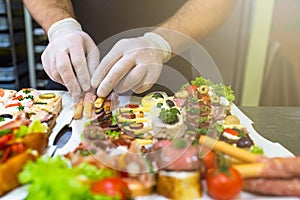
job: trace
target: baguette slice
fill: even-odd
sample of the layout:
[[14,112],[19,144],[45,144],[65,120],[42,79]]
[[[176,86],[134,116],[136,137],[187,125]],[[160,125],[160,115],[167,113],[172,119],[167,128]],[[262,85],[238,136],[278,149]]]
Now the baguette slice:
[[34,104],[30,109],[28,112],[30,113],[30,112],[34,113],[40,110],[44,110],[55,115],[57,115],[61,112],[62,108],[62,98],[60,95],[54,94],[56,95],[52,98],[41,98],[39,97],[34,99]]
[[200,172],[198,171],[191,172],[189,171],[173,172],[165,171],[161,171],[158,173],[157,192],[157,193],[171,199],[176,200],[187,200],[196,199],[202,197],[202,188],[200,180]]

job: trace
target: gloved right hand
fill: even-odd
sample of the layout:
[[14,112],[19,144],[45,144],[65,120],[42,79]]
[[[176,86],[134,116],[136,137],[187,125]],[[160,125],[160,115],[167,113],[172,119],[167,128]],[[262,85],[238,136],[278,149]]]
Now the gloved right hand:
[[42,55],[42,62],[44,69],[50,78],[55,81],[62,84],[66,87],[73,97],[79,97],[83,91],[87,91],[91,89],[90,81],[91,77],[99,63],[100,55],[99,50],[89,35],[83,31],[80,24],[74,18],[66,18],[55,23],[49,28],[48,33],[49,44]]

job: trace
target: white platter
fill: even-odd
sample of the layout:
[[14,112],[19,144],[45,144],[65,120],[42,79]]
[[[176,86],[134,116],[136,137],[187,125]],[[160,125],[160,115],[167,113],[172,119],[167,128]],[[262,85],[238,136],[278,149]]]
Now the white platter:
[[[56,124],[50,137],[49,138],[49,143],[50,147],[48,150],[47,154],[52,155],[54,148],[50,146],[52,146],[55,137],[58,133],[66,124],[70,124],[72,128],[72,135],[70,139],[66,145],[62,148],[57,150],[54,155],[63,155],[73,150],[77,147],[80,142],[80,136],[82,132],[84,127],[85,119],[80,120],[72,121],[73,113],[73,105],[75,101],[67,92],[59,91],[54,92],[61,95],[63,100],[63,109],[57,120]],[[266,155],[270,157],[294,157],[294,154],[292,153],[279,143],[275,143],[268,140],[261,136],[253,127],[253,121],[248,118],[237,106],[233,105],[231,112],[239,117],[241,123],[246,127],[250,134],[252,138],[258,146],[262,147]],[[10,192],[1,198],[0,200],[22,200],[27,197],[27,193],[26,186],[22,186]],[[241,192],[240,196],[237,197],[237,199],[244,200],[257,199],[261,200],[282,199],[297,199],[299,198],[289,197],[259,196],[255,195],[245,192]],[[135,198],[138,200],[166,200],[166,198],[158,195],[153,193],[153,195]],[[203,196],[201,199],[209,200],[210,198],[205,191],[206,191],[205,183],[203,180],[202,184],[203,188]],[[119,97],[120,105],[125,105],[128,101],[128,97]]]

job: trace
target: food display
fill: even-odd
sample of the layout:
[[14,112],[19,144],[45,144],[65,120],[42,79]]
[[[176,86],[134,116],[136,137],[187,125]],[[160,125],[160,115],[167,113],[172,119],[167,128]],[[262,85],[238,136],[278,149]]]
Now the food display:
[[[300,197],[299,181],[300,173],[296,166],[300,166],[299,157],[281,158],[270,158],[265,152],[265,148],[253,131],[241,116],[234,105],[234,94],[231,88],[222,84],[216,84],[202,77],[198,77],[183,86],[171,96],[162,91],[151,92],[140,98],[120,96],[112,92],[107,98],[98,97],[91,91],[84,94],[70,110],[73,120],[73,129],[72,137],[77,137],[70,142],[77,146],[72,148],[65,154],[52,157],[44,156],[33,156],[34,162],[28,162],[23,171],[18,171],[19,176],[18,183],[31,185],[27,188],[28,199],[158,199],[239,199],[256,197],[256,195],[295,196]],[[51,99],[52,93],[50,92],[38,97],[38,102]],[[48,168],[53,168],[53,172],[43,176],[44,171]],[[36,121],[37,115],[33,115],[28,121]],[[56,113],[52,110],[48,109],[47,113]],[[56,174],[67,174],[60,177]],[[34,110],[27,108],[23,110]]]
[[47,125],[49,134],[54,127],[57,117],[62,109],[62,98],[60,95],[50,92],[42,93],[35,89],[31,88],[24,88],[19,91],[14,90],[0,89],[0,126],[3,126],[7,123],[14,120],[19,117],[28,119],[32,121],[35,120],[39,120]]
[[0,89],[0,196],[20,185],[17,176],[28,161],[34,160],[45,153],[48,146],[48,138],[55,124],[57,116],[58,116],[62,108],[62,100],[60,96],[53,93],[45,93],[43,94],[32,88],[25,88],[19,91]]

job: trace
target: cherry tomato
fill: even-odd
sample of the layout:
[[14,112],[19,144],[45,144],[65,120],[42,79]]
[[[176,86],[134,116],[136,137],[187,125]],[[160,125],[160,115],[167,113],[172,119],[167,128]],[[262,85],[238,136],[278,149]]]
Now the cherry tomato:
[[212,169],[208,170],[206,181],[208,192],[210,196],[217,200],[229,200],[234,198],[241,192],[243,184],[243,180],[241,176],[238,171],[231,167],[229,167],[227,172],[219,172],[217,168]]
[[198,86],[197,88],[197,85],[189,85],[185,90],[191,95],[192,95],[196,94]]
[[118,197],[122,200],[125,200],[129,198],[130,196],[130,191],[128,187],[126,182],[121,179],[123,178],[117,177],[111,177],[109,178],[105,178],[96,182],[92,184],[91,189],[92,193],[96,194],[100,194],[105,195],[112,197]]
[[238,136],[239,134],[240,133],[236,130],[228,128],[227,128],[223,131],[225,132],[235,136]]
[[200,157],[204,162],[205,168],[208,169],[212,168],[216,168],[215,158],[215,154],[213,150],[205,149],[201,149],[200,156]]

